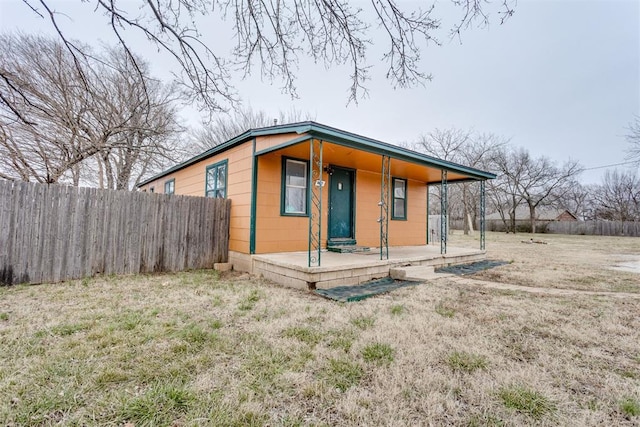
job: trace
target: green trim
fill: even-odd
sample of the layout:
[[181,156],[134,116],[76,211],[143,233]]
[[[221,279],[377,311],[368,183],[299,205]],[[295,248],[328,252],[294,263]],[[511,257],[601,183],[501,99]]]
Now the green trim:
[[[408,188],[408,180],[405,178],[396,177],[392,177],[391,180],[392,181],[391,190],[392,213],[391,218],[393,220],[402,220],[406,221],[408,216],[407,208]],[[404,181],[404,216],[397,216],[395,212],[395,202],[396,198],[395,193],[396,181]]]
[[254,137],[252,144],[252,182],[251,191],[250,224],[250,239],[249,246],[250,254],[255,254],[256,236],[256,218],[257,196],[258,174],[258,158],[255,153],[256,147],[256,140]]
[[[309,216],[310,192],[309,182],[311,174],[309,160],[302,159],[282,156],[281,167],[281,195],[280,216],[307,217]],[[289,213],[285,211],[286,183],[286,162],[289,160],[305,163],[307,178],[306,192],[305,213]]]
[[[227,198],[228,195],[227,190],[229,171],[228,164],[228,160],[226,159],[207,166],[205,170],[205,197],[209,197],[207,194],[208,190],[208,186],[209,172],[210,169],[216,169],[224,165],[225,167],[225,171],[224,194],[224,198]],[[215,187],[213,191],[221,190],[219,188]],[[217,186],[217,181],[216,184]]]
[[[164,183],[164,194],[166,194],[170,195],[175,194],[175,178],[171,178],[173,179],[166,180]],[[167,185],[173,183],[173,190],[170,192],[167,191]]]
[[[281,125],[249,130],[234,138],[214,147],[138,184],[140,187],[174,172],[248,141],[258,136],[289,133],[306,134],[287,143],[278,145],[279,149],[299,143],[312,137],[326,141],[378,154],[385,155],[398,159],[466,175],[473,180],[493,179],[497,176],[492,173],[439,159],[397,146],[310,121],[291,124]],[[263,154],[268,151],[264,150],[256,155]]]

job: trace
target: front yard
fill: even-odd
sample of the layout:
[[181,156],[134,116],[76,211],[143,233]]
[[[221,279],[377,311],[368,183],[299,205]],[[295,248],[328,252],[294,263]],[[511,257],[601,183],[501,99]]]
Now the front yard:
[[[96,278],[66,283],[0,288],[0,420],[7,425],[320,425],[639,425],[640,416],[640,298],[535,295],[478,288],[443,279],[354,303],[340,304],[243,275],[198,271],[168,275]],[[513,282],[528,260],[512,247],[508,265],[481,274],[500,274]],[[557,264],[544,266],[564,278],[563,258]],[[601,283],[603,290],[620,286]],[[488,241],[489,249],[502,243]],[[593,277],[606,282],[606,275]]]

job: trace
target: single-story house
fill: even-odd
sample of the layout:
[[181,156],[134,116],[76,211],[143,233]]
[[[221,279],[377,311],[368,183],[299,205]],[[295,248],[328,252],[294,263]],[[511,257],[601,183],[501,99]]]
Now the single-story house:
[[[236,270],[253,271],[253,256],[264,254],[304,252],[309,256],[306,268],[321,267],[321,252],[338,246],[380,248],[380,258],[388,257],[388,247],[425,245],[429,242],[428,223],[428,186],[464,181],[480,181],[483,189],[485,180],[495,178],[494,174],[439,159],[387,143],[310,121],[249,130],[139,184],[139,190],[197,196],[232,198],[229,252],[229,259]],[[446,252],[446,240],[442,245],[442,252]]]

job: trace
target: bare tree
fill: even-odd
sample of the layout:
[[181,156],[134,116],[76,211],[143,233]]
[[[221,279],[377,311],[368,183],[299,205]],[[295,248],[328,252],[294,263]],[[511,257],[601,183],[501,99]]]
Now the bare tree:
[[555,201],[564,197],[566,193],[570,190],[576,176],[582,172],[582,168],[578,162],[569,160],[559,167],[547,157],[542,156],[536,159],[528,157],[526,173],[524,177],[519,182],[519,190],[522,197],[529,209],[531,225],[531,233],[536,233],[536,210],[539,206],[550,205]]
[[567,210],[569,212],[577,218],[586,219],[590,216],[591,204],[591,189],[574,179],[567,183],[567,190],[562,197],[559,197],[554,205],[558,208]]
[[[27,95],[14,103],[26,120],[17,119],[6,105],[0,104],[0,176],[49,183],[68,181],[77,186],[83,179],[93,181],[87,166],[93,164],[98,172],[97,182],[101,187],[116,188],[130,188],[135,169],[145,169],[159,157],[165,156],[169,151],[165,140],[178,130],[173,102],[175,98],[171,89],[150,78],[146,64],[138,58],[137,71],[133,71],[134,63],[120,50],[110,50],[107,56],[94,55],[79,65],[60,42],[42,37],[2,35],[0,39],[0,64],[5,73],[11,75],[13,83],[21,85],[19,93]],[[0,81],[0,94],[14,94],[5,82]]]
[[[504,139],[492,134],[477,134],[470,130],[452,128],[443,130],[437,129],[420,137],[419,141],[411,147],[416,150],[449,161],[476,168],[491,168],[490,160],[494,152],[508,142]],[[466,182],[458,185],[454,185],[449,199],[452,212],[459,211],[458,216],[463,219],[464,235],[473,230],[473,224],[475,224],[478,207],[477,201],[479,197],[477,185]]]
[[230,114],[219,113],[210,122],[203,123],[201,127],[192,131],[193,146],[192,150],[195,154],[207,150],[228,140],[250,129],[271,126],[277,124],[282,124],[293,123],[308,120],[315,120],[314,116],[308,113],[304,113],[293,108],[288,111],[280,111],[274,116],[262,110],[257,111],[248,106],[238,109]]
[[523,149],[518,150],[511,147],[504,147],[497,151],[492,162],[493,168],[498,174],[497,179],[489,182],[490,196],[490,200],[493,206],[499,213],[505,225],[506,231],[516,233],[516,210],[522,201],[522,197],[519,190],[519,184],[521,180],[526,172],[525,158],[527,154]]
[[[429,42],[438,44],[435,35],[441,25],[434,6],[424,9],[402,6],[393,0],[373,0],[367,5],[346,0],[273,0],[164,0],[133,2],[122,0],[92,0],[83,3],[87,10],[104,16],[115,38],[134,63],[139,63],[132,50],[131,40],[142,35],[157,49],[173,59],[180,68],[180,81],[184,89],[191,93],[201,108],[214,113],[233,103],[235,97],[231,75],[232,70],[239,68],[247,75],[253,72],[252,66],[258,66],[263,78],[283,81],[283,90],[295,96],[295,82],[299,57],[304,55],[327,67],[346,64],[351,68],[349,100],[354,101],[365,94],[370,65],[367,59],[367,49],[373,42],[372,28],[381,29],[386,39],[376,39],[376,44],[386,43],[387,49],[381,58],[387,67],[387,77],[394,87],[406,87],[421,83],[432,78],[420,68],[421,53]],[[461,15],[451,30],[451,36],[459,36],[461,31],[471,26],[488,24],[491,13],[496,13],[501,23],[513,14],[516,0],[481,1],[477,0],[452,0]],[[28,11],[40,17],[54,28],[65,48],[79,66],[89,54],[85,47],[69,39],[65,21],[58,18],[71,15],[63,9],[55,10],[48,0],[23,0]],[[212,22],[226,21],[231,24],[236,45],[231,54],[222,53],[203,42],[201,28],[195,23],[203,19]],[[14,104],[15,100],[25,96],[14,82],[14,76],[0,69],[0,78],[13,91],[9,95],[2,93],[0,101],[21,120],[28,120]]]
[[615,170],[606,172],[600,185],[594,186],[593,199],[597,218],[614,221],[635,221],[640,220],[640,179],[635,172],[630,171],[626,172],[622,172]]
[[628,129],[628,134],[625,136],[630,146],[627,150],[627,158],[638,162],[638,165],[640,165],[640,116],[636,116],[634,122],[630,123]]
[[532,233],[536,233],[536,209],[541,206],[551,205],[564,197],[566,193],[570,190],[575,178],[582,170],[580,164],[576,161],[568,161],[559,168],[556,163],[544,156],[533,158],[524,148],[502,150],[495,158],[495,164],[500,172],[502,181],[500,190],[506,192],[510,201],[509,207],[510,231],[516,232],[515,219],[515,213],[520,202],[524,202],[528,207]]

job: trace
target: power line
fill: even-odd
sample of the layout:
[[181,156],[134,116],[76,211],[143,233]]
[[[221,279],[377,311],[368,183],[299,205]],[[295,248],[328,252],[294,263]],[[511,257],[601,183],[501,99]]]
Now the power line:
[[612,167],[638,163],[638,161],[636,160],[634,161],[630,161],[614,164],[605,165],[587,168],[583,169],[583,171],[593,170],[607,168]]

